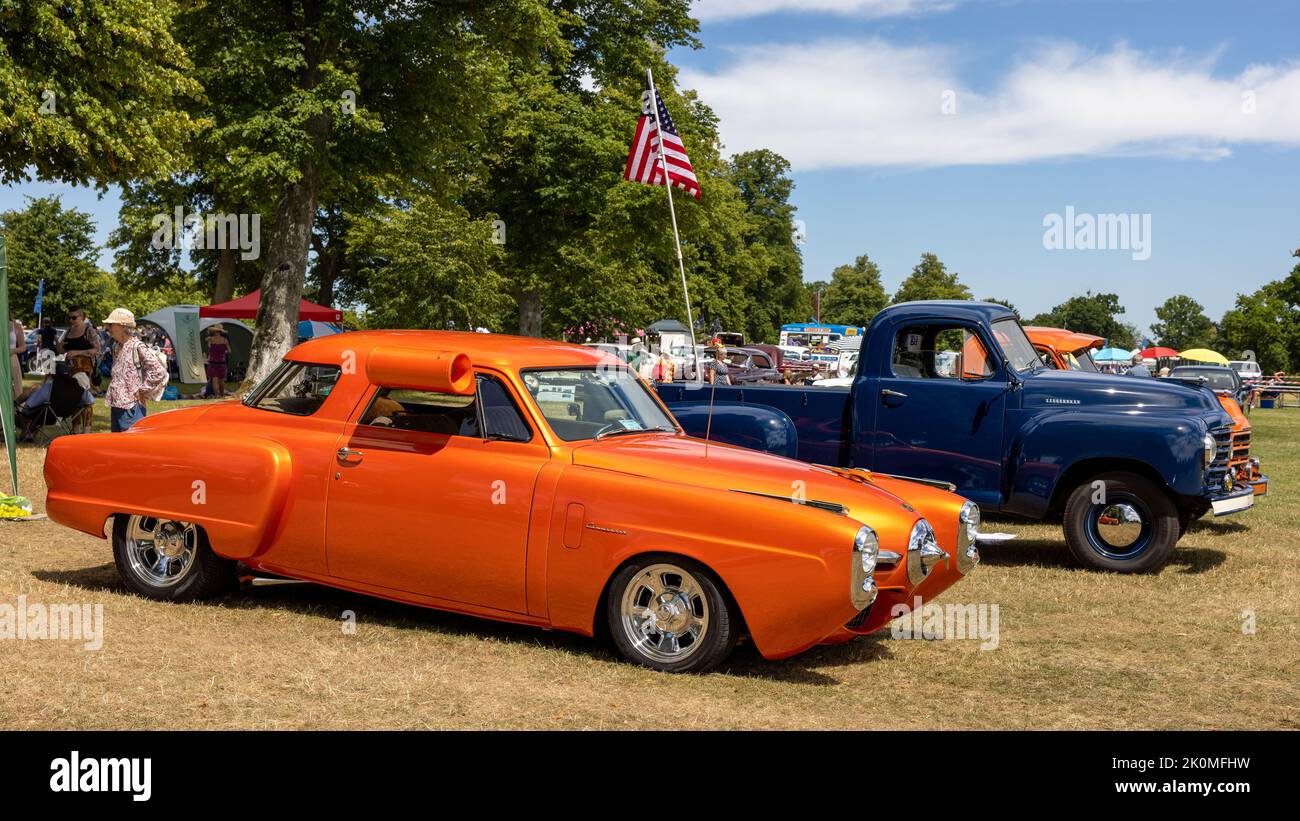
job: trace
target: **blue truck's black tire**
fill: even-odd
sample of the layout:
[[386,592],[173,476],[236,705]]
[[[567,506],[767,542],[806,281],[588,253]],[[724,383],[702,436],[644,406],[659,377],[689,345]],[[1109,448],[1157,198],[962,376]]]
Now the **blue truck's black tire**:
[[[1064,509],[1063,526],[1067,545],[1078,563],[1095,569],[1128,573],[1152,572],[1161,568],[1171,557],[1181,533],[1178,509],[1165,489],[1145,477],[1129,472],[1110,472],[1090,478],[1071,493]],[[1098,482],[1105,486],[1099,501]]]

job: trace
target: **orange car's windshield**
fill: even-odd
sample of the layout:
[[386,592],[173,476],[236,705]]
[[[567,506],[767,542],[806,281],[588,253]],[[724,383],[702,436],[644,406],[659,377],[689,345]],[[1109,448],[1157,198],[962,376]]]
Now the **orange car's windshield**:
[[558,437],[566,441],[594,439],[612,435],[658,430],[677,431],[674,421],[653,398],[639,379],[625,368],[603,366],[587,368],[528,370],[521,373],[524,384],[548,424]]

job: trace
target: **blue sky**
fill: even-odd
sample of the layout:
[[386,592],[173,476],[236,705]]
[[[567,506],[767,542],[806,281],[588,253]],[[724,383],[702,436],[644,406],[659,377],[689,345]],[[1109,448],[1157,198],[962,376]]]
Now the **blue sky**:
[[[702,50],[674,50],[680,85],[695,88],[720,115],[728,150],[772,147],[794,163],[795,203],[806,228],[805,279],[827,279],[833,267],[866,252],[881,266],[886,288],[892,291],[926,250],[934,252],[980,296],[1008,299],[1030,316],[1088,288],[1119,293],[1128,320],[1146,332],[1158,304],[1172,294],[1189,293],[1217,320],[1237,296],[1289,271],[1300,241],[1300,2],[1209,3],[1121,0],[698,0]],[[1063,213],[1068,205],[1080,213],[1151,215],[1150,258],[1136,261],[1129,250],[1047,250],[1043,243],[1045,215]],[[32,183],[0,189],[0,210],[20,206],[23,194],[61,193],[64,203],[93,213],[103,244],[117,217],[118,197],[66,186]]]
[[[1159,303],[1174,293],[1190,294],[1217,320],[1237,295],[1289,272],[1300,235],[1300,3],[1023,0],[1019,2],[890,0],[705,0],[696,4],[704,50],[675,50],[681,85],[693,87],[719,114],[728,151],[768,146],[793,161],[798,216],[806,223],[805,279],[827,279],[833,268],[866,251],[880,266],[887,290],[895,288],[925,250],[934,252],[980,296],[1008,299],[1030,315],[1090,288],[1118,293],[1131,321],[1145,332]],[[1136,261],[1128,250],[1047,250],[1043,218],[1069,206],[1084,214],[1150,214],[1150,258]],[[945,91],[951,91],[956,113],[942,111]]]

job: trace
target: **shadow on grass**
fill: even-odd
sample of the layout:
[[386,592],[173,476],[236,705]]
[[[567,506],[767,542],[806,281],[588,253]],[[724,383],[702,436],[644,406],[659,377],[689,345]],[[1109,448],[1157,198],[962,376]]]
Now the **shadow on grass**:
[[1219,535],[1247,532],[1251,529],[1247,524],[1233,518],[1228,520],[1205,518],[1191,523],[1188,529],[1188,533],[1207,533]]
[[[1029,566],[1053,569],[1103,573],[1113,572],[1100,570],[1093,571],[1078,564],[1063,542],[1025,540],[1004,543],[980,548],[981,563],[993,566]],[[1218,550],[1206,548],[1178,547],[1173,553],[1166,567],[1179,567],[1178,572],[1186,574],[1199,574],[1214,569],[1226,561],[1227,554]]]
[[[279,610],[334,620],[342,627],[342,613],[351,610],[360,625],[376,625],[393,629],[431,631],[445,636],[485,638],[563,651],[601,661],[621,661],[621,657],[608,637],[598,633],[595,638],[401,603],[322,585],[309,583],[255,588],[247,587],[216,600],[186,603],[180,606],[218,606],[235,611]],[[839,685],[840,681],[816,670],[891,657],[882,632],[843,644],[818,646],[793,658],[775,662],[764,659],[748,638],[714,674],[825,686]],[[36,570],[31,573],[37,580],[82,588],[88,591],[133,595],[120,580],[113,562],[97,566],[72,570]]]

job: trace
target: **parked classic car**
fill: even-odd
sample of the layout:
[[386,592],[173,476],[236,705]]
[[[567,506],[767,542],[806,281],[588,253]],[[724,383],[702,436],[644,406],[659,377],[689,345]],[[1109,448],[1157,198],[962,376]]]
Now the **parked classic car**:
[[1133,378],[1082,372],[1063,373],[1046,369],[1012,311],[998,304],[961,301],[895,303],[876,314],[866,332],[851,389],[765,386],[718,387],[706,408],[693,384],[658,385],[658,391],[687,431],[697,435],[708,429],[714,441],[733,441],[733,427],[708,417],[741,405],[750,410],[744,424],[752,431],[766,410],[774,427],[793,426],[797,436],[796,452],[801,460],[944,482],[986,510],[1032,519],[1061,515],[1066,544],[1081,565],[1122,572],[1152,572],[1167,562],[1191,519],[1207,510],[1218,516],[1247,511],[1254,503],[1254,490],[1228,469],[1234,453],[1231,420],[1211,392],[1169,380]]
[[621,653],[632,661],[663,671],[702,671],[722,661],[744,633],[771,660],[877,629],[889,621],[894,604],[935,597],[977,563],[978,507],[954,494],[925,485],[805,463],[686,436],[650,387],[617,359],[580,346],[507,336],[433,331],[387,331],[328,336],[302,344],[242,400],[153,414],[127,432],[56,439],[45,463],[50,518],[85,533],[111,537],[116,566],[128,589],[157,600],[188,600],[229,592],[239,575],[311,581],[412,604],[589,635],[607,629]]

